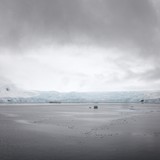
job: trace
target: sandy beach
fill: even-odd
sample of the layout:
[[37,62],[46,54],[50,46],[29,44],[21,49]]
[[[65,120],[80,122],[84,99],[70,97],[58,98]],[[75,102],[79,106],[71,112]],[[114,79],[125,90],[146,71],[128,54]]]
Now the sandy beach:
[[143,160],[141,159],[150,160],[160,160],[160,105],[144,104],[98,104],[99,109],[93,109],[93,104],[62,104],[38,105],[40,104],[32,105],[22,105],[0,105],[0,160],[73,160],[133,160]]

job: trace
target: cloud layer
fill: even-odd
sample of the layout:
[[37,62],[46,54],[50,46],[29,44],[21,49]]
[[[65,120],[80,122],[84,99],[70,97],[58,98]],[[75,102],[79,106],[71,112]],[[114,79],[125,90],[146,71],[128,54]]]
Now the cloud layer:
[[0,73],[1,77],[5,77],[11,80],[18,85],[24,88],[31,89],[50,90],[69,91],[73,90],[80,91],[93,91],[116,90],[131,90],[158,89],[160,81],[159,77],[160,69],[159,65],[160,59],[159,51],[160,33],[159,29],[160,27],[159,19],[160,3],[155,0],[60,0],[0,0]]

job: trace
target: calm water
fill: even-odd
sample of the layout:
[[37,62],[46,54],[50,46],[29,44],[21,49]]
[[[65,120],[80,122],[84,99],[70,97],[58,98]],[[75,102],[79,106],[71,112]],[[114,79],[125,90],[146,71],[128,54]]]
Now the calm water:
[[160,105],[140,104],[98,104],[99,109],[93,109],[94,104],[59,104],[41,105],[35,104],[37,105],[0,105],[0,159],[3,160],[43,160],[49,159],[53,160],[70,159],[68,160],[74,159],[78,160],[111,159],[115,160],[118,159],[160,159]]

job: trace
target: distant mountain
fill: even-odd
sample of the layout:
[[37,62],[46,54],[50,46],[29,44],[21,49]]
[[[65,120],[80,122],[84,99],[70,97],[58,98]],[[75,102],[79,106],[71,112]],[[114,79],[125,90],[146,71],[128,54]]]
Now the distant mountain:
[[9,102],[14,100],[12,99],[17,99],[18,102],[21,98],[27,98],[32,97],[38,95],[38,92],[30,91],[23,90],[18,88],[13,84],[9,81],[1,78],[0,81],[0,100],[1,104],[3,102]]
[[0,103],[54,103],[67,102],[72,103],[70,102],[79,103],[91,102],[114,103],[136,103],[141,101],[145,103],[160,103],[160,91],[137,91],[107,92],[69,92],[65,93],[53,91],[28,91],[17,88],[15,85],[5,80],[0,79]]

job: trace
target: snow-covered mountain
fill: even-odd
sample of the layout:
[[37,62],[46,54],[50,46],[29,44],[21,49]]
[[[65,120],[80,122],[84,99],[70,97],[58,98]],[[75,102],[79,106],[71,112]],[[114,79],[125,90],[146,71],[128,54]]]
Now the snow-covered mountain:
[[27,98],[32,97],[38,95],[38,93],[33,91],[29,91],[23,90],[17,87],[9,81],[5,79],[0,78],[0,102],[9,102],[13,100],[13,99],[17,99],[18,102],[18,99],[23,98]]
[[37,92],[33,92],[29,91],[31,92],[23,90],[22,90],[18,88],[13,85],[2,85],[4,86],[0,86],[0,95],[1,99],[3,97],[14,97],[12,98],[17,97],[31,97],[38,94],[35,93]]
[[120,102],[121,103],[136,103],[141,101],[142,99],[146,103],[160,103],[160,91],[137,91],[109,92],[72,92],[64,93],[53,91],[28,91],[17,88],[15,85],[5,80],[0,79],[0,103],[49,103],[70,102],[79,102],[83,103],[88,102],[101,102],[106,103],[104,102],[116,103]]

